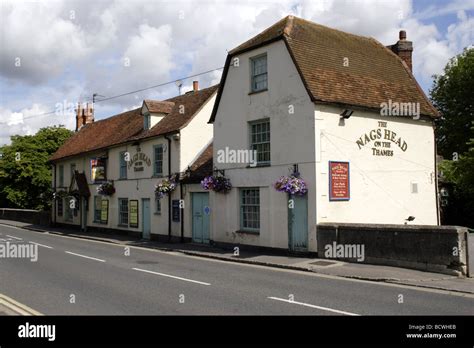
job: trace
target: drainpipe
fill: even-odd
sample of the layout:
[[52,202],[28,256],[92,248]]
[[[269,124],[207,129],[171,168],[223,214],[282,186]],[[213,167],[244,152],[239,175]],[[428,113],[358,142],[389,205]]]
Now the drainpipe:
[[[53,163],[53,191],[56,192],[56,165],[57,164]],[[53,224],[56,225],[57,220],[56,217],[57,213],[56,210],[56,199],[53,199],[53,212],[54,216],[53,220]]]
[[437,152],[436,131],[436,125],[433,120],[434,143],[434,181],[435,185],[436,205],[437,225],[441,225],[441,220],[439,204],[440,205],[439,193],[438,178],[438,171]]
[[[171,197],[172,193],[171,193],[169,194],[168,195],[168,242],[172,241],[171,240],[171,208],[172,210]],[[171,177],[171,138],[168,137],[168,135],[164,135],[165,139],[167,139],[168,143],[168,176]]]
[[[181,212],[180,217],[181,217],[180,221],[181,233],[181,243],[184,243],[184,222],[183,224],[184,216],[184,208],[180,208]],[[180,182],[180,206],[182,201],[183,203],[183,185],[181,181]]]

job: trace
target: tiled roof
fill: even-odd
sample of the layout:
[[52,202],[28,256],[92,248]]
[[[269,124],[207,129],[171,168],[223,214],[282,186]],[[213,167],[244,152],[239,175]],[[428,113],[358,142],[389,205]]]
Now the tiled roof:
[[148,100],[144,100],[144,104],[146,105],[149,112],[152,113],[162,113],[169,114],[172,110],[175,104],[173,102],[165,101]]
[[[433,107],[410,71],[396,54],[374,39],[351,34],[330,28],[292,16],[287,16],[264,31],[229,52],[210,122],[214,121],[230,63],[232,57],[255,48],[260,47],[279,40],[283,40],[298,71],[312,102],[344,105],[379,110],[381,102],[386,102],[390,99],[395,102],[420,102],[420,113],[425,116],[438,117],[438,111]],[[347,57],[348,67],[342,64]]]
[[205,176],[212,175],[213,169],[213,144],[211,143],[198,157],[193,163],[190,167],[191,172],[190,175],[182,180],[183,183],[199,183]]
[[216,85],[205,89],[168,99],[166,102],[172,102],[174,105],[170,112],[152,128],[148,130],[143,130],[143,119],[141,113],[141,108],[134,109],[114,116],[85,125],[75,134],[64,143],[51,157],[49,161],[56,161],[60,159],[92,151],[104,149],[108,147],[128,142],[166,134],[178,131],[188,124],[204,104],[214,93],[217,89],[219,85]]

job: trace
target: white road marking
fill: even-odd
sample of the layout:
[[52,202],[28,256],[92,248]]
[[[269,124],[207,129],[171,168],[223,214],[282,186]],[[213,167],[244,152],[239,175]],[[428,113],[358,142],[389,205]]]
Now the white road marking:
[[[40,233],[52,237],[67,238],[89,243],[95,243],[117,247],[122,249],[126,246],[132,249],[139,250],[173,256],[198,260],[204,262],[220,263],[230,265],[231,263],[233,267],[252,268],[262,269],[273,272],[280,272],[295,274],[308,277],[321,278],[354,283],[361,283],[371,285],[375,287],[386,287],[407,289],[412,291],[433,293],[466,298],[474,298],[474,294],[470,293],[453,291],[437,288],[421,287],[413,285],[398,283],[380,282],[376,282],[369,280],[342,277],[337,275],[324,274],[292,269],[275,268],[268,266],[254,264],[240,263],[236,263],[231,260],[223,260],[208,258],[204,258],[200,256],[188,255],[182,253],[179,255],[172,254],[167,251],[119,243],[108,242],[52,233],[45,232]],[[31,230],[0,222],[0,225],[8,228],[21,230],[30,233]]]
[[5,235],[8,237],[13,238],[18,240],[22,240],[24,239],[13,236],[9,235]]
[[107,262],[104,260],[96,258],[83,255],[75,253],[69,251],[65,251],[65,253],[81,257],[97,261],[102,262]]
[[194,280],[180,277],[175,276],[162,273],[155,272],[147,270],[136,268],[131,268],[134,270],[149,273],[162,276],[180,280],[191,282],[203,285],[207,285],[208,286],[212,284],[208,283],[207,283]]
[[53,247],[38,243],[34,242],[32,242],[30,241],[29,243],[37,245],[43,247],[51,249],[53,249]]
[[360,316],[360,314],[353,313],[334,309],[310,304],[294,301],[288,300],[290,299],[285,299],[274,297],[267,297],[270,299],[298,305],[305,306],[318,309],[332,312],[351,316]]

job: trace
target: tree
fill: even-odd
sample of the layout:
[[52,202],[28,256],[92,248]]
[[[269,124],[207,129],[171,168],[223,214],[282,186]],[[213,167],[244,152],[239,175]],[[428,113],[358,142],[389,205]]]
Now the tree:
[[0,161],[0,203],[2,207],[45,210],[49,208],[51,203],[51,186],[52,178],[51,167],[48,163],[49,157],[74,133],[62,126],[54,126],[40,129],[35,135],[29,136],[22,136],[16,135],[11,137],[11,144],[1,147],[0,151],[3,155]]
[[442,179],[450,183],[452,187],[448,201],[448,206],[444,207],[446,224],[474,227],[474,168],[474,48],[464,50],[462,54],[455,57],[446,65],[443,75],[435,76],[434,86],[430,93],[433,103],[441,113],[441,117],[436,123],[436,132],[438,151],[446,160],[441,163],[439,168],[442,173]]
[[451,59],[444,69],[444,74],[434,76],[434,85],[429,94],[434,105],[440,112],[441,116],[436,122],[436,130],[438,153],[446,159],[452,159],[459,155],[468,151],[468,141],[474,137],[474,131],[471,127],[471,123],[474,117],[474,48],[466,48],[462,53]]
[[[451,195],[447,209],[447,223],[452,224],[466,226],[474,228],[474,141],[474,137],[466,144],[470,147],[467,152],[460,156],[459,160],[446,160],[441,163],[440,168],[443,174],[444,179],[454,185]],[[471,129],[474,130],[474,121]]]

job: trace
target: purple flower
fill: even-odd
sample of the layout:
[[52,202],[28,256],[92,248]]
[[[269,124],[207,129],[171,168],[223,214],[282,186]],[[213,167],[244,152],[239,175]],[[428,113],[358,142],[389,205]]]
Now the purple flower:
[[215,192],[226,193],[230,191],[232,187],[232,186],[229,179],[223,176],[206,176],[201,182],[201,186],[206,190],[214,190]]
[[292,195],[304,195],[308,192],[307,186],[304,180],[298,177],[294,176],[281,176],[274,184],[275,189],[281,192],[286,192]]

